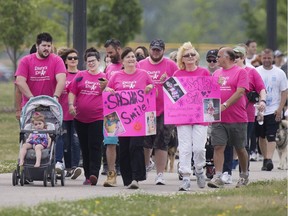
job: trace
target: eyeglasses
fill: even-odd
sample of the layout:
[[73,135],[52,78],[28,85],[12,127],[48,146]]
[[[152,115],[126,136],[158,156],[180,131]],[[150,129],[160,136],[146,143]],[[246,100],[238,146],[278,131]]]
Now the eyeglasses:
[[182,56],[182,57],[187,58],[196,56],[196,54],[194,53],[189,53],[187,54]]
[[218,62],[217,61],[215,58],[215,60],[207,59],[208,64],[209,63],[213,62],[214,63]]
[[68,56],[67,59],[70,60],[74,60],[72,59],[77,60],[80,58],[77,56]]

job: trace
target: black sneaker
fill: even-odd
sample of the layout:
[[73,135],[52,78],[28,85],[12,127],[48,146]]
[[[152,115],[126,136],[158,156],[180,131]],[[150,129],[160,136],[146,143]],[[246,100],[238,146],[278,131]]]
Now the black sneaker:
[[271,159],[267,159],[266,167],[267,171],[271,171],[274,167],[273,163]]
[[73,172],[71,176],[71,179],[75,180],[77,178],[81,175],[82,171],[80,167],[76,167],[78,168],[73,169]]
[[263,165],[261,169],[263,171],[267,171],[267,165],[266,167],[268,159],[264,159],[263,161]]

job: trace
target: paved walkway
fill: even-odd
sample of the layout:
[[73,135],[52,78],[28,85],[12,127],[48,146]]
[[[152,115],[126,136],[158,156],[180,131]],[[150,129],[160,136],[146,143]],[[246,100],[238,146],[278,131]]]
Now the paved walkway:
[[[105,176],[100,175],[97,186],[86,186],[82,185],[84,178],[83,174],[75,180],[66,179],[64,188],[61,186],[59,181],[55,187],[51,187],[49,183],[47,187],[44,187],[42,181],[35,182],[32,184],[21,186],[12,186],[12,174],[0,174],[0,207],[16,206],[23,205],[35,205],[42,202],[49,201],[74,200],[109,196],[126,195],[134,193],[141,193],[159,195],[169,195],[177,193],[185,193],[187,192],[179,192],[178,188],[180,184],[177,173],[165,173],[164,176],[166,181],[166,185],[155,185],[154,180],[156,175],[155,171],[148,172],[148,178],[146,181],[140,182],[140,190],[130,190],[123,186],[121,177],[117,177],[118,187],[108,188],[104,188],[102,185],[106,178]],[[261,171],[262,162],[251,162],[250,170],[250,182],[262,180],[280,179],[287,178],[287,170],[279,170],[275,167],[271,172]],[[215,190],[206,186],[204,189],[198,189],[195,176],[191,176],[191,191],[187,193],[205,192]],[[235,170],[233,173],[233,185],[226,185],[227,188],[231,188],[235,187],[238,177],[239,172]],[[278,156],[274,156],[274,166],[277,167],[278,161]],[[175,163],[175,168],[176,166],[177,160]]]

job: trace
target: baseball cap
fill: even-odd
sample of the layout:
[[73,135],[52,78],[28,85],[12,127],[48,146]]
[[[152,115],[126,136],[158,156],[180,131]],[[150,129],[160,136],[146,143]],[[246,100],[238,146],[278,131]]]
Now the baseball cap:
[[244,47],[240,46],[237,46],[233,48],[233,51],[236,53],[240,53],[244,56],[246,56],[246,49]]
[[218,53],[218,49],[211,49],[213,50],[209,50],[206,55],[206,59],[210,57],[212,57],[216,58]]
[[150,48],[152,49],[156,49],[163,50],[165,49],[165,44],[163,40],[159,39],[154,39],[150,44]]
[[279,50],[275,50],[274,52],[274,56],[277,57],[284,56],[284,54]]

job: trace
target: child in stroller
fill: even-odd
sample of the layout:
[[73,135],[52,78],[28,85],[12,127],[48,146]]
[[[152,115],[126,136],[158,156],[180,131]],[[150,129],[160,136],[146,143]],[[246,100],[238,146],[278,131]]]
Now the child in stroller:
[[[30,99],[23,108],[22,111],[20,121],[20,143],[19,156],[17,166],[12,175],[12,182],[13,186],[18,185],[19,179],[22,187],[28,182],[43,181],[44,186],[47,186],[47,182],[51,183],[51,186],[55,186],[57,179],[55,168],[55,142],[60,133],[63,118],[63,114],[61,106],[56,100],[48,96],[41,95]],[[64,170],[61,173],[61,185],[64,186],[65,175]]]
[[[36,132],[38,133],[31,133],[24,144],[23,144],[21,149],[20,152],[20,160],[19,164],[20,168],[23,166],[25,157],[28,149],[34,148],[35,149],[36,157],[36,162],[34,166],[35,167],[40,167],[41,159],[42,149],[50,148],[51,143],[51,139],[49,135],[50,134],[40,133]],[[39,112],[35,112],[33,115],[31,122],[33,125],[33,129],[38,130],[43,130],[47,129],[47,126],[45,122],[45,118],[44,115]]]

